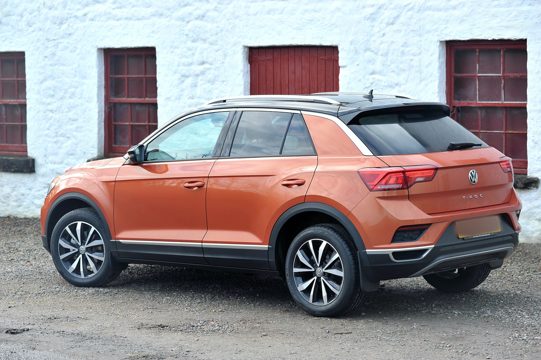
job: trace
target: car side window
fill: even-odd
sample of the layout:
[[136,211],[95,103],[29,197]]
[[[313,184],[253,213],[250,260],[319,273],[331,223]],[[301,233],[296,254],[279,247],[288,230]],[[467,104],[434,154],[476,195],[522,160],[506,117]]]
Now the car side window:
[[280,112],[252,111],[243,112],[239,121],[233,141],[230,153],[230,157],[254,157],[279,156],[280,154],[284,138],[292,116],[292,113]]
[[300,114],[295,114],[292,119],[286,136],[281,154],[289,156],[302,156],[315,155],[315,152],[311,138],[304,120]]
[[214,156],[218,139],[229,115],[229,112],[215,112],[194,116],[181,121],[168,129],[150,142],[147,146],[145,156],[145,160],[150,162],[155,161],[163,161],[192,160],[210,158]]

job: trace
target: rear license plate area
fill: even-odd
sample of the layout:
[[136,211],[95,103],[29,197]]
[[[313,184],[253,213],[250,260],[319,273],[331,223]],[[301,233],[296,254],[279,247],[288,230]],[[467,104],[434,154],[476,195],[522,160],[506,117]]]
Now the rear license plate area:
[[470,219],[458,221],[455,224],[455,228],[457,237],[461,239],[466,239],[480,237],[498,233],[502,231],[502,227],[501,220],[500,216],[496,215],[494,216],[490,216]]

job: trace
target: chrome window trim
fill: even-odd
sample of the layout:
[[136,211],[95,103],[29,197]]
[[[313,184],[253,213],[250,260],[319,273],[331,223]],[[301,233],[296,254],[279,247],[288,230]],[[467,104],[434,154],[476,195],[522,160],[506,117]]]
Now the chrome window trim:
[[325,118],[330,120],[337,124],[341,129],[350,139],[357,147],[362,154],[368,156],[372,156],[373,154],[368,148],[353,132],[350,128],[339,119],[335,116],[309,111],[302,111],[301,114],[316,116]]
[[216,109],[204,110],[192,113],[173,120],[164,127],[154,134],[149,135],[149,136],[141,141],[140,144],[146,145],[167,130],[180,122],[196,116],[203,115],[209,113],[223,112],[227,112],[231,113],[241,111],[255,111],[278,112],[283,112],[295,114],[301,114],[301,111],[297,110],[282,109],[264,108],[257,108],[249,107],[247,108],[241,107],[237,108],[228,108]]

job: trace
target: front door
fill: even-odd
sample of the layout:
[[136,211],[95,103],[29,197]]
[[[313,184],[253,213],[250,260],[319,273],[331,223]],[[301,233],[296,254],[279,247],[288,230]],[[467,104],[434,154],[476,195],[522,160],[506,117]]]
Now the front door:
[[201,242],[207,230],[206,211],[206,195],[208,176],[215,161],[216,152],[221,150],[220,136],[229,117],[229,112],[214,112],[186,118],[176,123],[147,144],[144,164],[122,166],[117,176],[114,199],[114,214],[117,249],[122,257],[142,256],[146,259],[195,263],[203,262],[202,255]]

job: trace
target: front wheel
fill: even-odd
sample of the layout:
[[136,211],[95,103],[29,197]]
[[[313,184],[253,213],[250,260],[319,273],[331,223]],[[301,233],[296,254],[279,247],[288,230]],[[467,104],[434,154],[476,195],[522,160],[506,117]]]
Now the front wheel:
[[339,316],[354,310],[360,303],[362,299],[362,293],[360,289],[360,278],[359,267],[354,254],[354,250],[347,240],[345,235],[341,229],[332,225],[317,225],[305,229],[296,236],[288,250],[285,265],[286,282],[293,299],[306,311],[315,316]]
[[464,292],[472,289],[478,286],[485,281],[491,271],[490,265],[486,264],[480,265],[432,274],[426,275],[423,277],[428,283],[438,290],[443,292],[450,293]]
[[52,234],[50,247],[53,261],[58,271],[63,278],[73,285],[87,287],[104,285],[116,278],[123,269],[122,265],[115,262],[111,255],[109,234],[105,226],[95,212],[88,208],[80,208],[72,211],[61,217],[54,227]]

